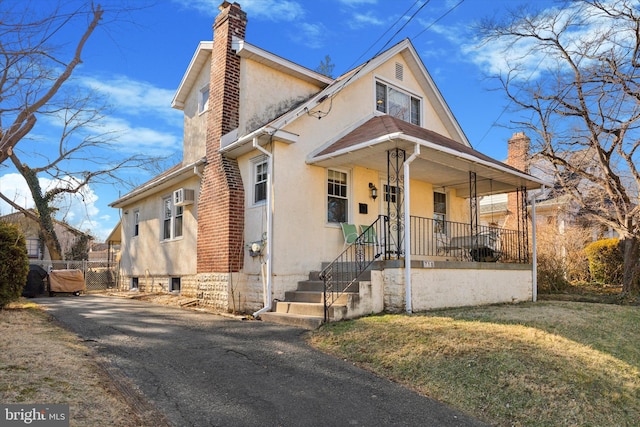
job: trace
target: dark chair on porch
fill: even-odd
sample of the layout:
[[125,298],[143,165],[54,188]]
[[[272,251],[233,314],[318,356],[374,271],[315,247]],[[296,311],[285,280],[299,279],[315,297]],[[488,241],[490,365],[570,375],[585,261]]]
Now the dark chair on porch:
[[452,242],[451,240],[447,235],[438,233],[436,236],[436,255],[441,256],[454,256],[456,260],[461,261],[465,260],[467,256],[467,253],[464,248]]

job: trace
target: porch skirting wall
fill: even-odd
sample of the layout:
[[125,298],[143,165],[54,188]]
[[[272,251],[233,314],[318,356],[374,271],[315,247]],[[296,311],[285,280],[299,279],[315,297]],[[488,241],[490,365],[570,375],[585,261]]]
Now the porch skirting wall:
[[[442,308],[483,305],[501,303],[511,303],[531,301],[533,297],[532,284],[532,266],[528,264],[459,263],[436,262],[419,263],[411,269],[412,289],[412,311],[416,312]],[[384,282],[384,300],[385,312],[406,312],[404,268],[384,268],[381,278]]]

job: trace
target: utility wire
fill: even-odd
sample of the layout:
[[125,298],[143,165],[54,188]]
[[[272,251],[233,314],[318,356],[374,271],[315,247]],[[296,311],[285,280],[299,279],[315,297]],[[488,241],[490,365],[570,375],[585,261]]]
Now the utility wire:
[[446,16],[462,4],[465,0],[460,0],[457,4],[453,6],[444,13],[433,22],[426,27],[420,32],[415,36],[411,39],[414,40],[428,30]]
[[392,28],[396,26],[409,12],[415,5],[422,0],[417,0],[388,28],[384,33],[381,34],[379,38],[360,55],[347,69],[347,71],[352,69],[355,65],[359,63],[362,58],[378,43],[384,36],[392,30]]

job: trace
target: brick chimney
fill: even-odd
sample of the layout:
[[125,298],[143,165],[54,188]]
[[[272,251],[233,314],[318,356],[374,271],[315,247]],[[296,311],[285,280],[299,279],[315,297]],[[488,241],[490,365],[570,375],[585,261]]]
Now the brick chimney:
[[508,154],[506,163],[511,166],[516,168],[524,172],[528,172],[529,168],[529,161],[530,139],[524,132],[515,132],[508,141]]
[[[529,164],[530,138],[523,132],[515,132],[508,141],[508,152],[506,164],[527,173],[529,172]],[[517,193],[513,192],[508,194],[507,201],[507,218],[506,216],[504,227],[509,228],[517,228],[518,220],[518,210]]]
[[209,100],[209,110],[207,119],[206,150],[207,163],[203,178],[198,209],[197,273],[225,273],[239,271],[243,265],[244,190],[239,168],[236,160],[226,158],[219,153],[221,136],[237,128],[239,123],[240,58],[232,49],[232,40],[234,36],[244,40],[247,21],[246,13],[242,11],[239,4],[225,1],[219,6],[220,12],[213,23],[213,44],[211,62]]

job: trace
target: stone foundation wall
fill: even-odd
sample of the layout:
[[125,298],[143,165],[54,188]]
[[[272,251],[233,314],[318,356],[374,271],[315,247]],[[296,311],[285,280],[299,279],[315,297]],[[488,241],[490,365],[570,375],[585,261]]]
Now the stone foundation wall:
[[230,291],[229,286],[231,273],[200,273],[196,275],[197,285],[197,296],[200,304],[225,312],[232,310],[230,302]]

